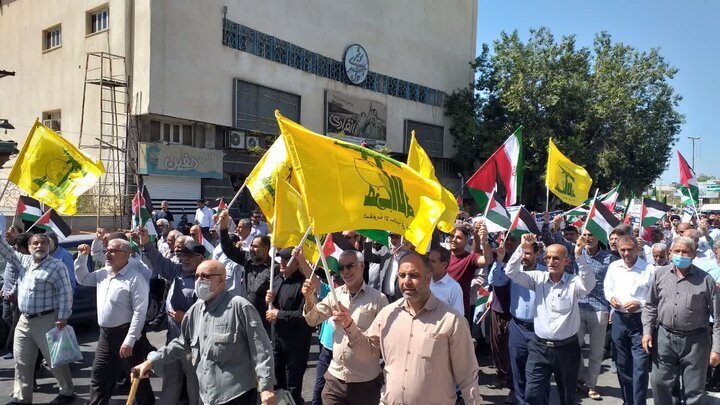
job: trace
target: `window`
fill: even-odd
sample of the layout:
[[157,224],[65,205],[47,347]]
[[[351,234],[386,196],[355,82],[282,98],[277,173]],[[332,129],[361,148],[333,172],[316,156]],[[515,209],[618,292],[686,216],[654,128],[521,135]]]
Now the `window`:
[[57,133],[61,133],[61,110],[53,110],[51,111],[47,111],[42,113],[42,121],[43,125],[49,128]]
[[193,126],[188,124],[183,124],[163,122],[152,120],[150,122],[150,141],[156,141],[165,142],[169,144],[179,144],[191,146],[193,145]]
[[279,128],[273,112],[277,109],[286,117],[296,122],[300,122],[300,96],[237,79],[234,79],[234,107],[233,116],[234,128],[270,134],[279,135]]
[[418,142],[430,157],[435,157],[442,158],[444,150],[443,146],[444,142],[444,127],[410,120],[405,120],[405,137],[404,141],[405,145],[404,150],[407,154],[411,137],[411,131],[415,131]]
[[91,34],[103,31],[109,29],[109,10],[106,6],[105,8],[99,9],[95,11],[88,12],[88,28],[87,33]]
[[61,26],[57,24],[57,26],[47,29],[43,31],[43,50],[50,50],[59,47],[62,43],[61,30]]

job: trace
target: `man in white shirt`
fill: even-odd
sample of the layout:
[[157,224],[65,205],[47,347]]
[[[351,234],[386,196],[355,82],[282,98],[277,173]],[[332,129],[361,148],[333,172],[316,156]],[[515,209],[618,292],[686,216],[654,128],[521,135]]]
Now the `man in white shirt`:
[[627,235],[619,237],[617,242],[618,250],[622,259],[612,262],[608,269],[604,283],[606,297],[613,309],[611,334],[615,352],[618,378],[624,403],[628,405],[644,405],[646,402],[649,373],[650,357],[644,350],[642,346],[642,337],[643,333],[641,315],[651,283],[654,267],[638,257],[637,240]]
[[255,236],[264,236],[269,234],[269,230],[268,226],[266,222],[262,221],[263,217],[262,211],[257,210],[253,210],[251,214],[252,230]]
[[431,265],[432,273],[432,281],[430,285],[430,289],[435,296],[440,300],[445,302],[459,314],[457,315],[464,316],[464,310],[463,295],[461,287],[453,278],[448,275],[447,270],[450,260],[450,251],[438,244],[432,244],[428,253],[428,257]]
[[206,206],[205,202],[202,198],[197,201],[197,208],[195,214],[194,222],[201,228],[204,238],[212,243],[213,239],[210,233],[210,229],[213,225],[213,215],[214,213],[212,209]]
[[569,261],[569,255],[565,246],[558,244],[551,245],[546,249],[545,260],[548,271],[522,271],[521,261],[524,248],[532,247],[536,240],[535,234],[524,234],[522,238],[521,244],[509,260],[505,268],[505,275],[519,285],[534,291],[536,296],[534,324],[536,339],[530,342],[527,366],[527,379],[525,393],[525,402],[535,405],[547,405],[549,400],[550,376],[554,373],[561,405],[576,405],[576,385],[581,352],[577,336],[580,324],[580,318],[578,301],[592,290],[596,282],[593,270],[581,254],[586,243],[585,236],[578,238],[574,255],[578,257],[579,275],[564,272],[565,267]]
[[[90,391],[90,404],[107,404],[112,395],[119,375],[125,368],[117,364],[123,361],[129,361],[131,367],[143,362],[151,346],[143,332],[148,303],[149,285],[147,280],[134,263],[128,262],[133,249],[128,241],[120,239],[113,239],[108,242],[106,254],[106,266],[93,272],[88,272],[87,259],[92,249],[87,245],[79,245],[78,256],[75,262],[75,271],[78,283],[87,286],[97,286],[97,314],[100,331],[91,374]],[[155,398],[149,380],[141,381],[136,399],[139,404],[154,404]]]

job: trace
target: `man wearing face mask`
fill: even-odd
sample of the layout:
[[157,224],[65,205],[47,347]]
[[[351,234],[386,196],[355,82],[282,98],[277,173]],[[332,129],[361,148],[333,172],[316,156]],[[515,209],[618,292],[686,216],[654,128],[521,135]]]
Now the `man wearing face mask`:
[[[153,275],[158,275],[167,281],[170,285],[165,304],[168,318],[167,343],[180,335],[180,326],[186,312],[194,302],[195,272],[197,268],[205,259],[205,248],[192,240],[183,240],[182,247],[176,251],[180,264],[164,257],[150,241],[147,229],[140,228],[133,236],[150,262],[153,269]],[[197,377],[188,355],[176,360],[168,361],[165,365],[162,391],[160,397],[162,403],[179,403],[182,395],[183,381],[186,385],[188,404],[195,405],[199,403],[199,390]],[[175,244],[177,249],[181,244]]]
[[720,319],[720,300],[715,282],[712,277],[692,264],[696,251],[695,241],[687,237],[677,237],[673,242],[670,252],[673,266],[667,269],[659,269],[655,272],[642,316],[643,330],[642,346],[648,354],[654,349],[651,383],[654,402],[659,405],[672,405],[672,390],[677,384],[681,375],[683,380],[681,397],[685,398],[687,404],[696,404],[703,403],[705,399],[705,380],[708,361],[714,367],[720,364],[720,322],[715,322],[711,332],[708,327],[708,318]]
[[154,365],[164,366],[168,360],[181,358],[191,352],[191,363],[195,368],[200,387],[199,394],[204,404],[256,405],[259,391],[262,405],[275,405],[273,388],[275,380],[271,343],[262,325],[261,317],[250,302],[225,290],[225,270],[221,262],[208,260],[197,266],[195,290],[198,300],[188,311],[182,323],[180,335],[158,351],[149,354],[147,360],[132,370],[133,375],[147,378]]
[[[244,267],[244,274],[245,289],[248,299],[259,313],[264,315],[267,311],[267,305],[265,299],[269,286],[270,276],[270,263],[271,259],[269,255],[270,243],[269,237],[265,236],[257,236],[252,241],[249,252],[235,246],[230,238],[228,230],[229,226],[229,215],[227,210],[223,210],[219,215],[221,245],[224,253],[229,259]],[[263,315],[262,321],[267,333],[270,334],[270,325]]]
[[626,235],[619,238],[617,244],[622,260],[614,261],[608,268],[604,283],[605,287],[605,296],[614,310],[612,318],[611,334],[615,352],[618,378],[624,403],[628,405],[642,405],[646,403],[650,356],[642,349],[642,329],[641,312],[645,303],[652,275],[656,269],[638,256],[637,242],[635,238]]
[[[21,314],[15,329],[14,341],[15,375],[13,400],[9,403],[32,403],[34,370],[38,349],[46,359],[50,358],[48,346],[45,334],[54,327],[61,329],[65,327],[71,314],[73,295],[66,266],[60,261],[49,256],[51,242],[46,235],[36,234],[29,239],[29,255],[18,253],[6,242],[4,238],[0,238],[0,253],[7,262],[9,278],[17,281],[17,303]],[[74,388],[69,366],[50,368],[60,387],[60,395],[52,401],[57,404],[72,403],[75,397]]]
[[[122,239],[111,239],[107,247],[105,267],[90,273],[87,267],[87,260],[91,250],[90,246],[83,244],[78,247],[78,255],[74,265],[79,284],[97,288],[97,314],[100,333],[92,368],[90,388],[90,404],[107,404],[111,398],[120,373],[124,368],[119,366],[119,362],[129,361],[131,367],[141,363],[150,349],[150,344],[142,330],[144,325],[148,305],[149,285],[146,279],[129,261],[132,250],[130,243]],[[154,404],[155,399],[149,382],[143,381],[139,388],[137,399],[139,404]]]

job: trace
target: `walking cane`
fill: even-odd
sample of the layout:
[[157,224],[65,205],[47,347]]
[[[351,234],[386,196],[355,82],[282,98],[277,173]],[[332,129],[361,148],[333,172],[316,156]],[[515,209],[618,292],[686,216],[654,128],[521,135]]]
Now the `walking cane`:
[[137,391],[140,380],[139,376],[137,379],[134,375],[131,375],[132,384],[127,398],[126,405],[133,405],[134,401]]

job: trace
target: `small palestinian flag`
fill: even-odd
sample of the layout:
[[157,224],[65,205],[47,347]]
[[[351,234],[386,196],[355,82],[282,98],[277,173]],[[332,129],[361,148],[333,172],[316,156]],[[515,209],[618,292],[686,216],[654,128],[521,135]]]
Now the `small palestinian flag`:
[[153,241],[157,240],[158,235],[151,213],[153,212],[152,201],[146,187],[143,185],[142,189],[137,192],[132,200],[132,223],[133,227],[143,226],[147,229],[151,239]]
[[679,151],[677,151],[678,160],[679,162],[680,180],[681,186],[679,190],[683,196],[682,203],[696,206],[698,204],[699,190],[697,178],[693,170]]
[[609,236],[615,227],[620,224],[620,220],[603,204],[596,201],[593,205],[587,218],[585,228],[601,242],[606,246],[608,246]]
[[508,234],[519,239],[523,234],[530,233],[537,235],[541,233],[538,227],[535,219],[531,213],[522,206],[516,213],[512,223],[509,229]]
[[495,190],[491,195],[485,216],[488,232],[498,232],[508,230],[512,224],[511,217],[504,205],[504,198],[501,198]]
[[210,207],[216,214],[220,211],[226,209],[227,209],[227,205],[224,201],[224,197],[220,197],[212,202],[210,206]]
[[198,234],[197,235],[193,235],[196,240],[196,242],[204,247],[205,247],[205,257],[207,258],[211,257],[213,251],[214,251],[215,247],[208,240],[204,238],[204,236],[202,232],[198,232]]
[[[227,209],[228,205],[224,201],[224,197],[219,198],[214,200],[209,207],[214,211],[214,215],[218,215],[221,211]],[[229,221],[228,232],[231,234],[236,233],[236,228],[237,226],[235,222],[232,217],[229,217]],[[217,217],[214,217],[214,226],[219,235],[220,231],[219,226],[217,222]]]
[[647,198],[642,199],[641,220],[641,227],[650,227],[654,226],[657,222],[661,220],[672,207],[655,200]]
[[40,202],[33,198],[28,196],[20,196],[17,204],[16,213],[16,218],[20,218],[21,220],[33,223],[39,219],[43,214]]
[[322,247],[322,252],[326,259],[330,272],[333,273],[339,274],[339,258],[341,253],[345,250],[354,249],[350,242],[341,233],[337,232],[327,235]]
[[72,233],[71,229],[65,221],[57,214],[55,210],[51,208],[37,220],[35,226],[46,230],[54,232],[57,236],[59,241],[66,239]]

